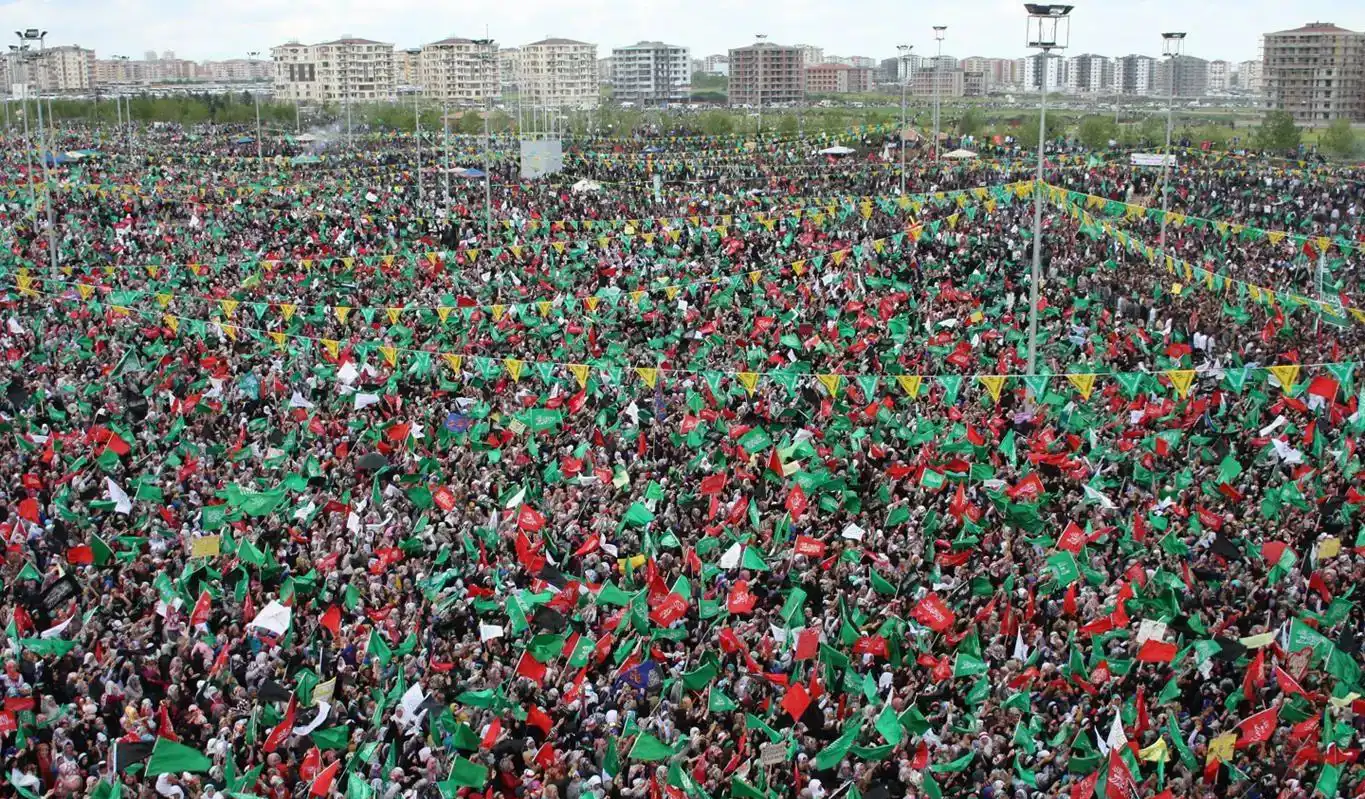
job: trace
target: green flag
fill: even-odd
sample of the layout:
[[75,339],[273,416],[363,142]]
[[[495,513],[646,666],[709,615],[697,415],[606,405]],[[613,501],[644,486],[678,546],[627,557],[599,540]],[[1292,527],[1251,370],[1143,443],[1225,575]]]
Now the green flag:
[[653,736],[646,733],[640,733],[637,738],[629,753],[628,758],[634,760],[653,761],[664,760],[676,754],[682,747],[671,747]]
[[146,764],[145,774],[150,777],[162,774],[188,772],[207,773],[212,766],[212,761],[200,751],[164,738],[157,738],[151,755]]
[[453,761],[446,783],[452,786],[464,787],[481,788],[487,783],[489,772],[488,768],[457,755]]

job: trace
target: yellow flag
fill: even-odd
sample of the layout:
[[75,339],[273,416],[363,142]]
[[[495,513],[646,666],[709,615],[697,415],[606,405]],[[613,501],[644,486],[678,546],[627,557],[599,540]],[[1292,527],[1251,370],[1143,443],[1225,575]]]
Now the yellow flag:
[[913,399],[916,398],[922,382],[922,377],[919,375],[898,375],[896,378],[898,383],[908,396]]
[[1290,391],[1297,380],[1300,368],[1298,364],[1288,364],[1268,367],[1268,370],[1277,380],[1284,391]]
[[443,358],[451,369],[453,371],[457,373],[461,371],[462,367],[463,356],[461,354],[451,353],[443,353]]
[[231,325],[220,325],[220,328],[227,337],[235,341],[237,336],[237,330],[235,326]]
[[313,263],[312,259],[303,259],[300,263],[305,271],[310,271]]
[[994,402],[998,403],[1002,389],[1006,379],[1005,375],[980,375],[977,380],[984,386]]
[[234,299],[222,299],[220,302],[220,306],[226,316],[231,317],[235,311],[239,304],[239,301]]
[[390,307],[386,309],[387,318],[389,319],[390,324],[397,324],[403,310],[401,307]]
[[537,303],[538,309],[542,317],[547,317],[552,307],[552,302],[542,300]]
[[1270,231],[1267,235],[1269,242],[1273,245],[1278,245],[1283,241],[1286,235],[1285,231]]
[[93,287],[88,284],[82,283],[78,283],[77,286],[78,293],[83,300],[88,300],[93,295],[94,291]]
[[339,353],[339,343],[337,340],[322,338],[320,341],[324,348],[333,359],[337,358]]
[[348,306],[335,306],[334,311],[335,315],[339,322],[345,323],[349,314],[352,309]]
[[391,368],[396,366],[397,362],[397,350],[394,346],[382,345],[379,349],[385,361]]
[[491,306],[492,315],[495,321],[501,321],[506,309],[506,306],[502,304],[495,304]]
[[439,319],[442,324],[446,322],[453,309],[449,306],[437,306],[436,311]]
[[567,365],[569,370],[576,380],[581,389],[585,389],[589,375],[590,367],[586,364],[572,363]]
[[1083,400],[1088,400],[1092,393],[1096,377],[1096,374],[1086,373],[1080,373],[1078,374],[1068,374],[1067,377],[1069,381],[1081,396]]
[[653,367],[637,367],[635,371],[648,388],[654,388],[658,375],[658,369]]
[[294,304],[285,303],[280,305],[281,314],[285,321],[289,321],[297,310],[297,306]]
[[745,389],[747,393],[751,396],[755,393],[759,378],[758,372],[740,372],[735,375],[738,381]]
[[832,260],[835,266],[841,266],[849,253],[848,249],[835,251],[832,255]]
[[837,397],[842,378],[840,374],[821,374],[816,377],[822,385],[826,388],[831,397]]
[[284,349],[287,339],[286,335],[282,332],[278,331],[270,331],[270,335],[280,349]]
[[1175,388],[1180,398],[1184,398],[1188,396],[1189,391],[1195,376],[1195,371],[1191,369],[1184,370],[1167,370],[1165,373]]
[[1213,738],[1208,745],[1206,764],[1216,762],[1230,762],[1233,756],[1236,741],[1238,736],[1236,732],[1228,732]]
[[172,334],[176,334],[178,332],[179,320],[177,316],[167,314],[163,317],[163,321],[166,327],[171,330]]
[[1139,755],[1141,760],[1149,762],[1167,762],[1169,755],[1168,748],[1164,738],[1159,738],[1155,743],[1139,751]]
[[599,298],[595,296],[589,296],[584,299],[584,304],[590,312],[595,312],[599,303]]
[[520,359],[510,358],[504,359],[504,365],[508,373],[516,383],[518,382],[524,366],[524,361]]
[[799,276],[802,275],[805,269],[805,260],[798,260],[791,263],[791,267],[792,271]]
[[643,298],[644,294],[643,290],[637,290],[629,293],[630,299],[633,304],[638,306]]
[[761,276],[761,272],[757,270],[753,270],[748,273],[749,278],[752,284],[757,285],[759,281]]

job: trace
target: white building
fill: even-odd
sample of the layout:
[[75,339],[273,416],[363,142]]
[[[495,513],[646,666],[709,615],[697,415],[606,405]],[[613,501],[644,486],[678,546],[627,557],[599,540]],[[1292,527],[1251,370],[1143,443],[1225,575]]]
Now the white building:
[[39,92],[50,93],[83,92],[95,85],[96,60],[94,51],[74,45],[47,47],[41,51],[29,51],[23,66],[16,69],[16,74],[22,69],[21,81]]
[[1066,67],[1067,62],[1061,57],[1040,54],[1025,59],[1024,72],[1024,90],[1029,91],[1040,91],[1045,87],[1048,92],[1059,91],[1065,87],[1067,82]]
[[1131,54],[1117,59],[1115,66],[1115,88],[1118,93],[1131,96],[1140,96],[1151,95],[1156,89],[1156,59],[1143,55]]
[[[874,58],[863,56],[852,56],[850,59],[850,65],[856,68],[863,69],[875,69],[878,65]],[[948,67],[945,63],[944,68],[947,69]]]
[[521,53],[520,48],[501,48],[498,53],[498,57],[500,81],[503,88],[513,87],[517,85],[520,73]]
[[397,77],[393,44],[348,36],[340,39],[313,45],[304,45],[294,42],[271,49],[271,54],[275,67],[275,96],[281,100],[334,104],[391,101],[396,97]]
[[653,41],[612,49],[612,74],[613,100],[652,106],[686,102],[691,94],[690,50],[685,47]]
[[522,103],[540,107],[589,109],[597,107],[600,101],[596,45],[563,38],[548,38],[521,47],[519,88]]
[[715,54],[704,57],[703,61],[701,71],[707,74],[724,76],[729,74],[729,59],[727,54]]
[[1112,92],[1115,74],[1113,61],[1106,57],[1093,54],[1082,54],[1067,60],[1066,83],[1067,91],[1074,94],[1095,94]]
[[802,66],[805,67],[826,63],[823,48],[818,46],[803,44],[796,44],[795,47],[801,50],[802,56]]
[[488,99],[500,96],[500,79],[497,44],[490,41],[481,42],[462,37],[449,37],[422,46],[417,63],[416,83],[420,86],[424,97],[439,101],[444,105],[482,106]]
[[1259,92],[1264,90],[1263,73],[1263,62],[1258,60],[1241,61],[1237,66],[1237,87],[1247,91]]
[[1234,71],[1234,65],[1230,62],[1223,60],[1208,61],[1207,70],[1207,91],[1212,92],[1226,92],[1231,86],[1231,82]]

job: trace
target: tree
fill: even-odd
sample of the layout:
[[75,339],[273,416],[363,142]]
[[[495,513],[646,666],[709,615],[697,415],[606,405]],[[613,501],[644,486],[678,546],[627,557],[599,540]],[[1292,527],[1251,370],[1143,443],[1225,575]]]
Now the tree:
[[[1039,139],[1039,118],[1035,115],[1024,118],[1018,128],[1013,134],[1023,147],[1030,149],[1037,146]],[[1047,136],[1049,140],[1057,136],[1064,127],[1064,122],[1052,116],[1048,116],[1046,123]]]
[[1321,146],[1326,152],[1341,158],[1349,158],[1356,153],[1358,145],[1357,138],[1349,120],[1341,118],[1334,121],[1322,135],[1320,141]]
[[1286,111],[1268,111],[1256,132],[1255,139],[1256,145],[1263,150],[1279,151],[1292,150],[1299,146],[1301,138],[1301,132],[1295,124],[1292,115]]
[[1081,119],[1079,126],[1079,139],[1087,147],[1093,150],[1099,150],[1107,148],[1111,140],[1117,140],[1119,136],[1119,126],[1109,116],[1087,116]]
[[965,136],[975,136],[979,135],[985,124],[985,119],[983,114],[977,108],[968,108],[958,120],[956,127],[959,134]]

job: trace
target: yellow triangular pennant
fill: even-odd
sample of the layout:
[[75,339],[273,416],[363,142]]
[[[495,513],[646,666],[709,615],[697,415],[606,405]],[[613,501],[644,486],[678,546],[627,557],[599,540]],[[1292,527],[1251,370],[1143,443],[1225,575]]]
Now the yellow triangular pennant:
[[1300,370],[1300,366],[1296,364],[1287,364],[1268,367],[1268,371],[1276,378],[1283,390],[1287,392],[1291,390],[1297,379]]
[[286,343],[287,337],[285,333],[278,331],[270,331],[270,335],[280,349],[284,349]]
[[401,307],[390,307],[386,309],[386,314],[390,324],[397,324],[403,310]]
[[1184,398],[1188,396],[1190,388],[1195,377],[1195,371],[1191,369],[1183,370],[1168,370],[1164,372],[1175,388],[1179,397]]
[[451,306],[437,306],[436,311],[439,319],[442,324],[446,323],[453,309]]
[[320,342],[329,355],[334,359],[338,357],[339,351],[339,341],[332,339],[322,338]]
[[452,353],[443,353],[443,358],[451,369],[453,371],[457,373],[462,370],[463,355]]
[[239,304],[239,301],[234,299],[222,299],[220,302],[220,306],[227,318],[232,316]]
[[1006,379],[1005,375],[979,375],[978,380],[986,389],[994,402],[998,403],[1002,389]]
[[339,322],[345,323],[349,314],[352,309],[348,306],[335,306],[334,311],[335,315]]
[[397,350],[394,346],[382,345],[379,349],[386,363],[391,367],[395,367],[397,363]]
[[518,381],[522,372],[524,364],[524,360],[513,358],[506,358],[503,362],[508,373],[516,383]]
[[654,388],[658,375],[658,369],[653,367],[637,367],[635,371],[648,388]]
[[1096,375],[1092,373],[1075,373],[1066,375],[1069,381],[1081,396],[1083,400],[1088,400],[1093,391]]
[[916,398],[922,382],[922,377],[919,375],[898,375],[896,378],[898,383],[908,396],[913,399]]
[[576,380],[581,389],[585,389],[589,375],[590,367],[586,364],[572,363],[567,365],[569,370]]
[[755,393],[759,378],[759,374],[755,372],[739,372],[735,375],[739,382],[745,389],[747,393],[751,396]]
[[291,320],[297,309],[296,304],[284,303],[279,306],[281,314],[286,322]]
[[820,374],[816,377],[822,385],[826,388],[831,397],[837,397],[842,379],[842,375],[836,374]]

